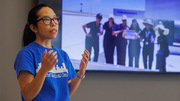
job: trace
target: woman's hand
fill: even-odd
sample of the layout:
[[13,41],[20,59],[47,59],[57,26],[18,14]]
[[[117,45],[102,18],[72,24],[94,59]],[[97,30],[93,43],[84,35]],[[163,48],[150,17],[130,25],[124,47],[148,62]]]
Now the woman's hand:
[[82,77],[86,74],[85,73],[88,62],[89,58],[89,53],[85,48],[84,54],[82,54],[82,57],[80,65],[79,74],[77,74],[81,77]]
[[117,31],[113,31],[112,34],[113,36],[117,35],[125,30],[119,30]]
[[[86,69],[89,58],[89,53],[86,49],[84,52],[84,54],[82,54],[82,59],[81,60],[80,67],[79,71],[77,75],[80,77],[83,77],[85,74]],[[70,98],[78,88],[81,82],[81,78],[80,80],[77,76],[73,79],[72,80],[71,82],[68,82],[69,86]]]
[[135,32],[135,37],[136,35],[137,39],[141,39],[142,38],[138,35],[139,34]]
[[47,50],[45,50],[41,58],[41,63],[42,65],[41,69],[44,69],[42,70],[46,72],[46,73],[50,71],[55,65],[55,63],[56,65],[58,61],[56,53],[58,52],[55,51],[54,53],[53,50],[50,50],[48,53]]
[[41,68],[35,77],[34,76],[33,74],[27,71],[21,71],[18,77],[18,79],[21,90],[23,97],[26,101],[30,101],[34,99],[39,93],[42,88],[44,81],[46,77],[46,73],[50,71],[55,65],[58,62],[56,53],[58,52],[53,52],[53,50],[50,50],[48,53],[47,50],[45,50],[41,58]]
[[87,37],[91,37],[93,36],[89,33],[90,34],[86,34]]

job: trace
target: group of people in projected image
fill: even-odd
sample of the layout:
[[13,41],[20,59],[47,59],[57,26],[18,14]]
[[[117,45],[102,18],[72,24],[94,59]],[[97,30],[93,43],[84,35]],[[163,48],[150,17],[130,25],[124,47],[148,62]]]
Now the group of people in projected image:
[[[102,13],[101,15],[100,13],[96,15],[96,21],[90,22],[84,25],[83,24],[83,29],[86,35],[85,42],[85,47],[90,53],[90,57],[91,55],[91,50],[93,47],[94,51],[94,56],[93,61],[96,62],[98,61],[99,49],[99,36],[103,34],[103,31],[105,31],[103,42],[104,53],[105,57],[106,63],[113,64],[114,62],[114,56],[115,46],[117,50],[117,64],[120,65],[124,65],[125,67],[126,54],[127,44],[128,44],[128,49],[129,67],[134,67],[139,68],[139,60],[141,47],[140,42],[143,41],[142,55],[144,67],[144,69],[147,69],[152,70],[152,66],[154,57],[154,43],[157,36],[157,44],[161,45],[160,46],[160,49],[158,51],[156,55],[157,59],[156,65],[156,69],[159,69],[160,72],[166,72],[166,58],[169,54],[168,42],[167,41],[166,36],[169,32],[169,29],[166,29],[162,23],[162,22],[154,27],[154,25],[150,19],[147,19],[143,21],[145,28],[141,30],[138,23],[137,19],[132,19],[132,24],[131,22],[130,28],[127,24],[127,16],[123,14],[121,18],[122,22],[121,24],[116,24],[114,21],[114,15],[112,14],[109,15],[108,21],[103,24],[103,25],[100,23],[102,19]],[[124,34],[127,30],[132,31],[133,31],[134,35],[134,38],[130,38],[130,39],[126,38]],[[85,28],[89,28],[90,30],[88,33]],[[133,66],[133,61],[135,62],[135,66]],[[89,61],[91,61],[91,58],[89,58]],[[129,41],[129,45],[128,43],[128,39]]]

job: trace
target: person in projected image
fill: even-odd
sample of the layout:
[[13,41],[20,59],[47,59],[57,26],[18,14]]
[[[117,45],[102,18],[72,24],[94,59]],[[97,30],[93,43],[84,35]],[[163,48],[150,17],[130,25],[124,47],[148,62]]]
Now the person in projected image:
[[112,30],[115,25],[116,25],[114,21],[114,16],[115,15],[111,14],[110,13],[108,21],[104,23],[106,24],[103,25],[103,30],[105,30],[104,38],[103,43],[104,52],[105,56],[106,62],[107,63],[113,64],[114,61],[113,60],[114,51],[115,45],[115,39],[116,37],[112,35]]
[[[90,58],[91,56],[91,49],[94,48],[94,57],[93,61],[96,62],[98,61],[99,51],[99,36],[102,35],[103,31],[101,25],[101,23],[100,23],[102,19],[102,14],[98,13],[96,16],[96,21],[93,21],[86,24],[82,26],[84,31],[86,35],[85,42],[85,48],[89,51],[90,55]],[[86,30],[86,28],[89,28],[90,30],[89,34]],[[91,61],[91,58],[90,59],[89,57],[89,61]]]
[[143,46],[143,51],[142,49],[143,57],[144,68],[147,69],[149,68],[150,70],[152,69],[152,65],[154,52],[154,43],[155,39],[156,35],[155,37],[155,32],[152,27],[153,27],[153,24],[151,20],[150,19],[146,19],[143,23],[145,26],[145,28],[141,31],[140,36],[141,39],[144,39]]
[[21,95],[22,101],[70,101],[70,98],[80,85],[81,81],[84,77],[89,57],[89,51],[85,50],[80,63],[79,68],[80,68],[78,73],[76,73],[69,58],[68,54],[64,51],[58,48],[52,46],[51,40],[56,38],[58,32],[59,26],[60,18],[56,16],[56,15],[52,8],[43,4],[41,4],[31,9],[28,15],[28,22],[25,27],[24,32],[23,39],[23,43],[24,49],[20,50],[17,56],[15,61],[14,66],[21,91]]
[[140,49],[141,48],[140,43],[140,39],[138,37],[141,31],[141,30],[138,23],[136,19],[134,19],[133,18],[132,23],[129,29],[130,30],[134,30],[136,34],[137,37],[135,39],[131,39],[130,38],[128,47],[129,59],[129,66],[132,67],[133,67],[133,59],[135,62],[135,67],[137,67],[138,69],[139,65],[139,61]]
[[120,65],[125,65],[126,53],[127,40],[123,37],[123,34],[124,30],[128,30],[129,28],[127,24],[127,16],[126,15],[122,15],[122,20],[121,18],[122,22],[122,23],[118,25],[115,26],[115,28],[113,28],[113,32],[112,35],[116,37],[116,41],[115,41],[117,49],[117,64]]
[[159,35],[157,41],[157,42],[160,46],[160,48],[157,53],[156,56],[157,58],[156,61],[157,59],[156,64],[156,69],[159,69],[160,72],[166,72],[166,58],[167,58],[169,54],[169,50],[168,43],[166,36],[167,35],[169,34],[169,29],[165,28],[163,24],[162,23],[158,25],[154,28],[156,32],[156,34],[157,34]]

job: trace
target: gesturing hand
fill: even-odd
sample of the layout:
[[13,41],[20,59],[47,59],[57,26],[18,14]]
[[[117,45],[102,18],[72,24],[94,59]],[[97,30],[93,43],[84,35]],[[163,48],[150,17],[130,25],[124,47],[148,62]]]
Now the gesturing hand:
[[49,72],[55,65],[58,61],[56,53],[58,52],[55,51],[54,53],[53,50],[50,50],[48,53],[47,50],[45,50],[41,58],[41,63],[42,65],[41,70],[42,68],[45,72]]
[[85,73],[88,62],[89,58],[89,53],[85,48],[84,54],[82,54],[82,59],[81,60],[79,72],[79,76],[81,76],[82,77]]

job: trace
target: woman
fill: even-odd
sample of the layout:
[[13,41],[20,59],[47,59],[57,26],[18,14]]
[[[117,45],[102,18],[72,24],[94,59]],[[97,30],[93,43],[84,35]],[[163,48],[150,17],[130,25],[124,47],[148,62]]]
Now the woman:
[[125,66],[126,55],[126,51],[127,41],[122,35],[124,30],[128,30],[129,28],[127,24],[127,16],[126,15],[122,15],[122,20],[121,18],[122,21],[123,22],[115,27],[115,31],[113,31],[113,35],[118,37],[116,37],[117,52],[117,64],[120,65],[124,65]]
[[71,97],[78,87],[80,83],[82,78],[84,77],[89,57],[89,54],[87,50],[85,50],[80,64],[80,69],[77,75],[72,65],[66,52],[51,45],[51,39],[55,39],[57,35],[59,24],[58,26],[59,20],[59,19],[54,12],[49,6],[42,4],[35,7],[29,12],[28,19],[28,23],[25,28],[24,33],[23,39],[24,45],[25,46],[18,54],[15,61],[14,67],[16,71],[18,80],[20,86],[22,98],[23,101],[32,101],[30,100],[37,101],[69,101],[70,99],[70,95]]
[[156,35],[155,37],[155,32],[152,27],[153,27],[153,24],[151,20],[150,19],[146,19],[143,23],[145,26],[145,28],[141,31],[140,36],[141,39],[144,39],[143,52],[143,59],[144,67],[146,70],[149,66],[150,71],[152,69],[152,65],[154,52],[154,43],[155,39]]
[[[91,50],[93,47],[94,51],[94,55],[93,62],[98,62],[99,52],[99,35],[102,35],[102,31],[100,31],[101,25],[101,23],[100,23],[102,19],[102,14],[98,13],[96,16],[96,21],[93,21],[86,24],[82,26],[84,31],[86,35],[85,42],[85,47],[89,52],[91,57]],[[86,28],[89,28],[90,30],[90,31],[88,34]],[[89,61],[91,61],[91,58],[89,58]]]
[[[137,39],[130,39],[129,42],[128,50],[129,56],[129,66],[132,67],[133,67],[133,57],[135,60],[135,67],[139,67],[139,62],[140,48],[141,48],[140,45],[140,40],[136,38]],[[130,30],[134,30],[137,34],[137,37],[141,31],[140,26],[139,28],[139,24],[138,24],[136,19],[133,19],[132,22],[130,29]]]
[[159,36],[158,35],[157,42],[160,46],[160,48],[157,53],[156,56],[157,57],[156,62],[156,69],[159,69],[160,72],[166,72],[166,58],[167,58],[169,54],[169,50],[167,36],[165,36],[169,34],[169,29],[165,28],[163,24],[159,25],[158,24],[155,28],[155,30]]
[[113,57],[115,45],[115,39],[116,37],[112,35],[112,27],[115,26],[113,15],[110,15],[109,20],[106,22],[105,23],[103,26],[103,28],[105,31],[104,39],[103,42],[104,50],[106,61],[106,63],[110,63],[113,64]]

